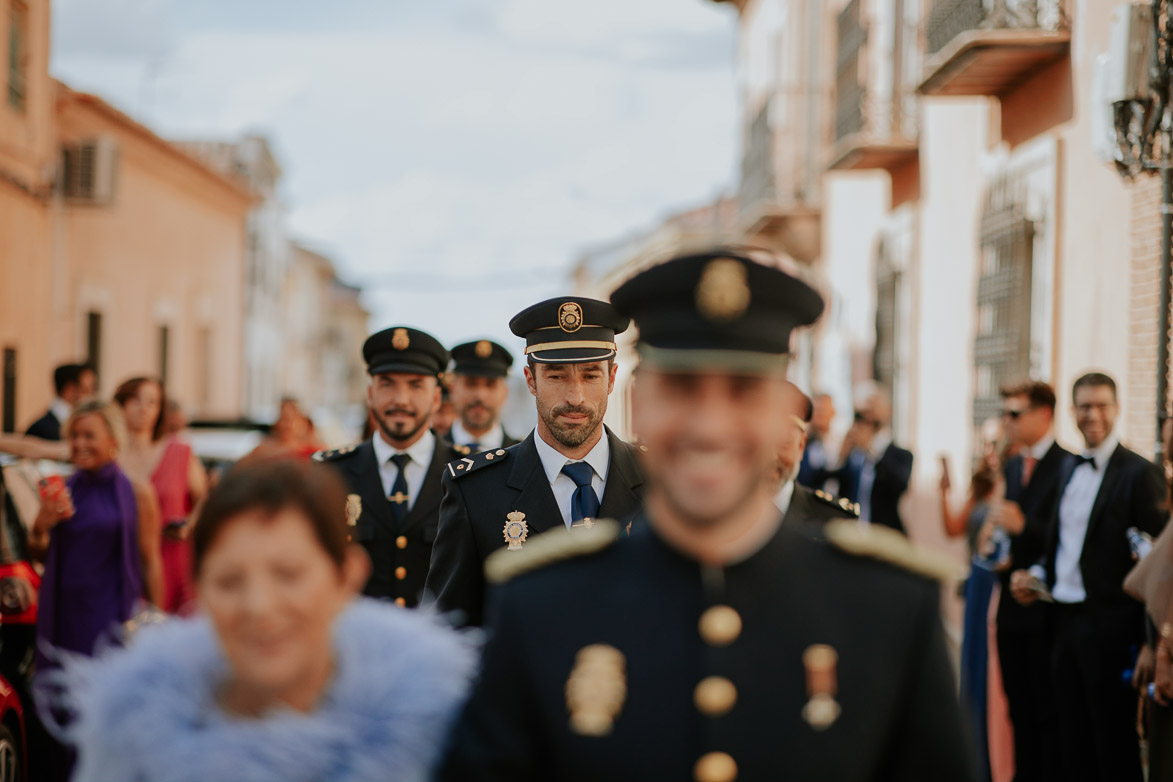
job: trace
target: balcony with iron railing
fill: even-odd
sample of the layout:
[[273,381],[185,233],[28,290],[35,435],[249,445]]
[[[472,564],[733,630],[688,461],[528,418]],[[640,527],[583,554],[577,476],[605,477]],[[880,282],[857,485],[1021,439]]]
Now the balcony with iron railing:
[[1010,91],[1032,74],[1067,55],[1070,44],[1070,29],[1065,0],[935,0],[927,16],[924,33],[927,55],[923,78],[918,90],[923,95],[977,95],[1000,96]]
[[[829,168],[833,170],[897,169],[917,158],[916,95],[903,78],[907,58],[915,55],[915,32],[891,24],[885,27],[893,36],[890,40],[873,42],[869,26],[864,20],[865,0],[851,0],[840,12],[837,22],[837,49],[834,109],[835,115],[835,141],[830,153]],[[880,67],[870,60],[878,53],[871,50],[871,46],[879,46],[881,51],[892,52],[891,60]]]
[[786,95],[776,95],[765,102],[749,122],[738,193],[738,223],[747,237],[772,243],[800,262],[812,262],[819,254],[820,218],[816,191],[804,172],[810,153],[794,136],[774,127],[771,114],[778,109],[778,101],[788,100]]

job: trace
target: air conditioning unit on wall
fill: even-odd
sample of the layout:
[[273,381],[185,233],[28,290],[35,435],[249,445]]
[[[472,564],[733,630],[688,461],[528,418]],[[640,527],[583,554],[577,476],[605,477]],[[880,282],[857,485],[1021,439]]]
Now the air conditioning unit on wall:
[[99,206],[108,205],[113,201],[117,181],[118,151],[117,144],[112,138],[100,137],[69,145],[63,149],[62,190],[64,196],[69,202]]

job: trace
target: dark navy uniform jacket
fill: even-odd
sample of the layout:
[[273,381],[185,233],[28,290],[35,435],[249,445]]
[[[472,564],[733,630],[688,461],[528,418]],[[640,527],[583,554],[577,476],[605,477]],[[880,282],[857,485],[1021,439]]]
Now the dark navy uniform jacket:
[[[697,778],[697,760],[713,752],[726,753],[736,763],[736,782],[792,780],[796,782],[963,782],[976,779],[944,643],[936,582],[872,558],[850,555],[819,538],[819,527],[787,519],[764,548],[739,565],[707,570],[661,541],[650,524],[640,524],[602,551],[553,564],[514,578],[492,592],[482,675],[450,740],[440,779],[512,782],[681,782]],[[610,646],[622,653],[624,693],[612,730],[603,736],[581,735],[570,726],[567,683],[585,646]],[[820,731],[803,717],[809,694],[803,652],[822,643],[837,651],[835,699],[842,709],[834,722]],[[734,608],[742,618],[739,635],[728,645],[716,646],[703,639],[698,624],[703,612],[718,603]],[[720,717],[700,712],[697,684],[713,676],[726,678],[736,687],[736,702]]]
[[[442,611],[459,612],[457,619],[471,625],[482,625],[485,594],[484,561],[493,551],[506,546],[504,527],[511,512],[524,512],[529,538],[565,525],[534,442],[534,431],[520,444],[493,452],[471,456],[450,466],[443,478],[443,500],[440,510],[440,522],[427,581],[427,593],[435,597]],[[641,508],[644,478],[634,448],[605,428],[605,436],[609,437],[610,463],[599,517],[626,520]]]
[[394,521],[381,479],[372,441],[367,440],[351,448],[322,452],[313,457],[336,469],[346,482],[349,491],[361,500],[361,511],[352,528],[352,539],[365,548],[372,562],[372,573],[364,589],[364,595],[390,600],[409,607],[417,606],[422,595],[438,526],[441,495],[441,477],[447,463],[467,453],[467,449],[458,449],[437,436],[435,449],[422,486],[413,504],[399,526]]
[[784,517],[786,521],[801,521],[809,523],[815,523],[858,518],[858,513],[853,504],[846,500],[837,499],[823,491],[810,489],[795,482],[789,506]]

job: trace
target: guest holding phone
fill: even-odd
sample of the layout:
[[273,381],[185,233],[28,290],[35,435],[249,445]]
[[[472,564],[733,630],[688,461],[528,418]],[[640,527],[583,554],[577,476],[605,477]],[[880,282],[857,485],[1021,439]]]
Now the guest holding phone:
[[[157,604],[162,596],[158,509],[151,486],[133,482],[115,462],[126,434],[120,410],[113,404],[89,401],[78,406],[67,421],[64,430],[75,472],[66,482],[66,491],[48,492],[34,523],[30,542],[34,555],[43,555],[44,569],[39,595],[36,648],[38,677],[60,665],[63,652],[90,656],[108,639],[115,639],[119,626],[131,617],[140,598]],[[45,753],[51,767],[41,769],[40,778],[47,781],[69,779],[72,762],[68,753],[61,750]]]

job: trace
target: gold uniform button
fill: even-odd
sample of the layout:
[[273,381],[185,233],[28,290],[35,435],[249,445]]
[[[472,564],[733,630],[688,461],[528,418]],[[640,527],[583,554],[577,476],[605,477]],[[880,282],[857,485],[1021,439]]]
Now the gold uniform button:
[[408,541],[405,536],[397,536],[395,543],[398,549],[404,549],[407,547]]
[[394,602],[397,606],[404,607],[406,606],[406,600],[402,597],[397,597]]
[[737,776],[737,764],[729,754],[722,752],[710,752],[701,757],[697,762],[694,768],[694,776],[697,782],[733,782]]
[[730,712],[736,703],[738,696],[736,688],[730,680],[720,676],[711,676],[702,680],[694,690],[694,702],[698,710],[707,717],[720,717]]
[[398,580],[404,580],[407,572],[405,567],[401,566],[396,568],[395,575]]
[[738,612],[729,606],[716,605],[709,608],[701,615],[698,625],[699,632],[703,640],[713,646],[727,646],[738,638],[742,629],[742,621]]

